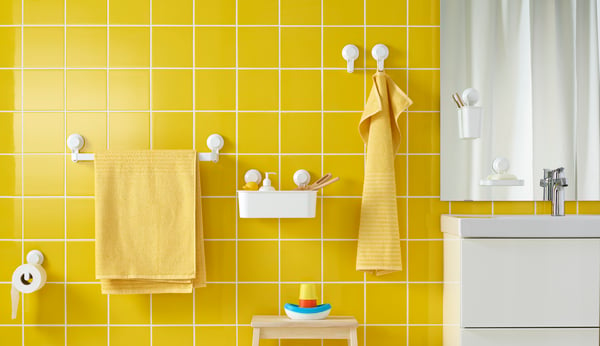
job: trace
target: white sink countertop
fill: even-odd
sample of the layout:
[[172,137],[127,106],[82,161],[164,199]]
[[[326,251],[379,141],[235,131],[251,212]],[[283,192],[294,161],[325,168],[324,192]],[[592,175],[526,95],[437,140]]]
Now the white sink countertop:
[[471,216],[462,216],[442,215],[441,224],[442,232],[465,238],[600,238],[600,215],[571,215],[561,216],[539,215],[516,215],[475,217]]

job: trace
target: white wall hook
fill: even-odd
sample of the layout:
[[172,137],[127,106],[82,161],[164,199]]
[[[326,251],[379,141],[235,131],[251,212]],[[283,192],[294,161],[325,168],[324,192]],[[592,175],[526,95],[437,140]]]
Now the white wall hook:
[[219,151],[223,148],[224,144],[224,140],[222,136],[218,134],[211,134],[207,139],[207,145],[210,150],[211,148],[211,154],[210,161],[215,162],[215,163],[219,161]]
[[245,183],[248,183],[253,182],[259,185],[262,181],[262,174],[256,169],[251,169],[245,172],[244,179]]
[[349,44],[343,47],[342,54],[343,58],[347,61],[347,72],[351,74],[354,70],[354,62],[359,56],[359,50],[356,46],[352,44]]
[[377,70],[381,72],[382,71],[384,70],[384,61],[389,55],[389,49],[383,44],[376,44],[372,49],[371,53],[374,59],[377,60]]
[[81,155],[89,155],[87,154],[79,154],[79,150],[83,148],[85,144],[85,140],[84,139],[81,135],[77,134],[72,134],[68,137],[67,141],[67,145],[72,151],[72,153],[71,158],[73,162],[78,162],[80,158],[82,160]]
[[293,176],[293,180],[296,185],[300,188],[306,187],[310,182],[311,178],[310,174],[307,170],[301,169],[295,172]]

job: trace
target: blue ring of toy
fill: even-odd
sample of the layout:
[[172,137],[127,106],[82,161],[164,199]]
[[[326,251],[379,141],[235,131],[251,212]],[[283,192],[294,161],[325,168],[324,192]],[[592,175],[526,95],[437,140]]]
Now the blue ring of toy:
[[306,314],[310,314],[323,312],[331,309],[331,305],[329,304],[322,304],[315,307],[309,308],[302,308],[295,304],[291,304],[287,303],[284,306],[284,308],[290,311],[298,313]]

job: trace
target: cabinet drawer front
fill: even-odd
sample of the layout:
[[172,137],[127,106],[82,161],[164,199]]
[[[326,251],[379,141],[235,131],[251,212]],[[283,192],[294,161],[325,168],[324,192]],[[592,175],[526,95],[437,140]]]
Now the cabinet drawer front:
[[461,291],[461,326],[466,327],[598,327],[600,311],[600,239],[464,239],[462,244],[461,273],[462,284]]
[[572,346],[598,346],[600,341],[598,329],[569,329],[550,328],[546,329],[474,329],[461,330],[461,346],[468,346],[563,346],[567,345]]

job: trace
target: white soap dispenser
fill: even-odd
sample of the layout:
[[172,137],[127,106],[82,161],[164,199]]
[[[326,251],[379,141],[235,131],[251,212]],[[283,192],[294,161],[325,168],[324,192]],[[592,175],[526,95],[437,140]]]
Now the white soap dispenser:
[[266,177],[263,181],[263,183],[259,190],[260,191],[276,191],[276,189],[271,185],[271,181],[269,177],[269,174],[277,174],[274,172],[267,172],[265,173]]

